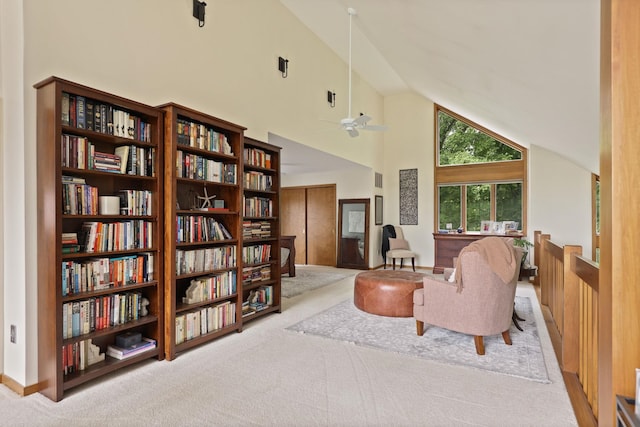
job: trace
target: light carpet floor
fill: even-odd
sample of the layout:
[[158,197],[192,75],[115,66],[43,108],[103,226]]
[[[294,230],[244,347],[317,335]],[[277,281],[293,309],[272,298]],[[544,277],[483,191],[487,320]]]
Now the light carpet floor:
[[319,266],[305,266],[296,266],[296,274],[293,278],[283,274],[281,281],[282,285],[281,296],[287,298],[296,296],[308,291],[316,289],[336,282],[354,274],[344,272],[338,269]]
[[477,355],[472,336],[425,324],[425,334],[419,337],[416,332],[416,323],[414,318],[380,316],[359,310],[350,298],[322,312],[291,326],[288,330],[310,335],[314,335],[387,351],[418,357],[443,363],[461,365],[528,379],[541,382],[549,382],[532,306],[530,298],[517,295],[515,303],[517,312],[524,320],[520,323],[522,331],[511,325],[510,333],[513,345],[506,345],[500,334],[484,338],[485,355],[481,356]]
[[[173,361],[149,361],[70,391],[61,402],[55,403],[38,394],[20,397],[0,385],[0,426],[339,426],[577,426],[546,329],[541,328],[540,337],[551,383],[545,384],[460,366],[453,366],[322,338],[291,333],[285,329],[350,297],[353,292],[353,276],[341,281],[283,301],[283,313],[270,315],[244,326],[243,333],[234,333],[181,354]],[[529,283],[518,286],[518,293],[536,301],[535,291]],[[534,302],[534,312],[538,325],[545,325],[541,312]]]

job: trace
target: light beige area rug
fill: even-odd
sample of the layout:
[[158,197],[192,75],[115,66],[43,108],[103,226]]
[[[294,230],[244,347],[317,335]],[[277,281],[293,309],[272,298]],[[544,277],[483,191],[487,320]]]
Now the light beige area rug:
[[474,337],[425,324],[425,332],[423,336],[416,335],[415,319],[380,316],[364,312],[354,306],[351,298],[287,328],[292,331],[344,341],[358,345],[412,356],[448,364],[467,366],[548,384],[549,380],[530,298],[518,296],[516,300],[516,310],[519,316],[526,320],[520,322],[523,332],[512,325],[510,332],[513,345],[507,346],[500,335],[485,337],[485,356],[476,355]]

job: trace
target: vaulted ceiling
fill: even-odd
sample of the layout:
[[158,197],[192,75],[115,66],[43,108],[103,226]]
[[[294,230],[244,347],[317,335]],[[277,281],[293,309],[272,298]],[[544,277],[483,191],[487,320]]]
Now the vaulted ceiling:
[[280,0],[284,5],[344,60],[348,60],[348,6],[357,10],[353,22],[353,70],[384,95],[411,90],[472,120],[524,146],[537,145],[556,152],[590,171],[599,172],[599,54],[600,0]]

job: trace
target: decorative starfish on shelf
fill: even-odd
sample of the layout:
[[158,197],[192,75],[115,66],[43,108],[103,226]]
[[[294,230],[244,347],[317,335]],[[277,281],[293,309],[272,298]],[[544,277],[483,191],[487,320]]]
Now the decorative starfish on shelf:
[[207,190],[206,185],[204,188],[204,196],[199,196],[198,194],[197,198],[202,201],[202,205],[199,207],[202,209],[212,207],[212,203],[211,201],[216,198],[216,195],[209,196]]

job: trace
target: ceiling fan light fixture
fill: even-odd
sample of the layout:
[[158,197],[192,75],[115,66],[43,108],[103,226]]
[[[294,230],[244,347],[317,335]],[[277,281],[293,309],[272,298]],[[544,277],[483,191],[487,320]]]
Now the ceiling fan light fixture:
[[[358,129],[371,130],[377,131],[386,130],[386,127],[380,126],[367,126],[367,122],[372,118],[362,113],[354,119],[351,115],[352,103],[352,20],[356,13],[355,9],[348,7],[347,11],[349,15],[349,33],[348,56],[348,111],[347,109],[348,116],[340,121],[342,128],[347,131],[351,137],[355,137],[359,135]],[[333,95],[333,99],[335,102],[335,92]]]

